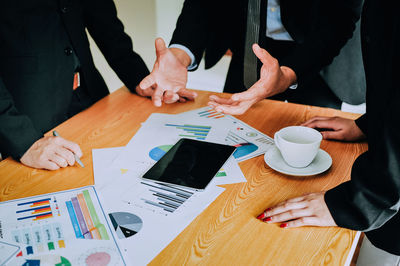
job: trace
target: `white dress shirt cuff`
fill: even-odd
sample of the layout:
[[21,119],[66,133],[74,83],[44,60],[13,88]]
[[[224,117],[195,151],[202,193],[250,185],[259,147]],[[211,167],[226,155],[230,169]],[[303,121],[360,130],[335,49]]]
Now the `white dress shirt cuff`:
[[195,57],[194,55],[186,46],[178,44],[172,44],[168,47],[171,48],[177,48],[182,50],[187,53],[191,60],[191,62],[189,66],[187,68],[188,70],[192,70],[196,68],[197,66],[197,62],[195,61]]

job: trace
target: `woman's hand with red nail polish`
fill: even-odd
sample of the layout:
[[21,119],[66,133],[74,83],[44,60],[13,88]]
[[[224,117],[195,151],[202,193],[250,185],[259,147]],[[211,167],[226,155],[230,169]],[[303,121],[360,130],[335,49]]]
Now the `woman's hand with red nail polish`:
[[324,200],[324,196],[325,192],[319,192],[305,195],[297,198],[290,199],[279,204],[274,207],[268,209],[263,213],[257,217],[265,222],[272,223],[281,223],[280,228],[286,228],[306,226],[337,226],[331,215],[329,210]]

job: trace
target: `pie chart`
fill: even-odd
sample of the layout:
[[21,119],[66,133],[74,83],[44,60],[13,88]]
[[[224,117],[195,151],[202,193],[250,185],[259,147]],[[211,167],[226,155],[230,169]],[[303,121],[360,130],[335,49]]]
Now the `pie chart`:
[[130,237],[134,235],[140,231],[143,225],[143,223],[142,219],[134,214],[126,212],[115,212],[109,214],[110,219],[117,234],[120,239],[122,239]]
[[240,143],[242,144],[237,144],[233,146],[237,147],[237,148],[233,154],[234,158],[240,158],[245,156],[257,150],[258,148],[258,146],[257,146],[252,143]]
[[162,158],[165,154],[165,153],[169,151],[173,145],[164,145],[156,147],[151,150],[150,150],[149,154],[150,158],[156,161],[157,161]]

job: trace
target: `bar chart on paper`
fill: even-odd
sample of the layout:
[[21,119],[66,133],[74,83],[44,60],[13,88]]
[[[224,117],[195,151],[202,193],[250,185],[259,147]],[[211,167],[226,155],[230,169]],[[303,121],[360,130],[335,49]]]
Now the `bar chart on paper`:
[[16,212],[17,216],[17,220],[29,220],[34,221],[41,220],[53,217],[53,213],[50,204],[51,198],[43,198],[38,200],[32,201],[22,202],[17,204],[17,208]]
[[[94,187],[85,187],[85,188],[59,192],[4,202],[0,203],[2,239],[6,244],[19,246],[20,250],[10,261],[11,265],[90,265],[79,263],[86,261],[108,261],[113,265],[123,265],[124,262],[116,242],[111,237],[111,233],[96,193]],[[94,241],[89,239],[108,240],[110,241]],[[77,236],[78,229],[81,236]]]
[[197,114],[199,117],[215,119],[218,119],[226,117],[227,116],[222,113],[220,113],[216,111],[212,108],[209,107],[204,110],[203,109],[198,111]]
[[65,203],[67,207],[70,219],[74,229],[76,238],[109,240],[109,237],[107,231],[104,225],[100,221],[92,200],[88,190],[84,190],[82,193],[78,193],[76,197],[72,197],[70,201],[66,201]]
[[126,196],[126,200],[128,203],[140,208],[165,216],[175,212],[181,206],[195,193],[189,190],[176,187],[172,185],[164,184],[156,182],[141,181],[139,187],[134,191],[135,199],[130,199],[132,194],[130,191]]
[[173,127],[182,132],[179,133],[179,137],[186,138],[191,138],[201,140],[205,140],[207,136],[211,129],[211,126],[205,126],[186,124],[181,125],[177,124],[165,124],[165,126],[169,127]]
[[229,131],[225,138],[225,144],[231,145],[237,147],[237,149],[234,154],[237,161],[241,161],[255,157],[265,153],[270,148],[274,145],[273,139],[233,116],[216,112],[214,109],[207,106],[176,115],[187,119],[206,118],[210,120],[217,119],[226,125],[229,129]]

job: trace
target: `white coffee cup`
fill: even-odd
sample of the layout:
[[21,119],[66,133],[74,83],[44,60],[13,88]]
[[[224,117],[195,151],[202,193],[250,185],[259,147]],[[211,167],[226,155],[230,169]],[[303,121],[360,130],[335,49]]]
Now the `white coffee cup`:
[[298,168],[302,168],[307,166],[313,161],[319,150],[320,144],[322,140],[322,136],[321,133],[314,129],[308,127],[298,126],[290,126],[282,129],[275,133],[274,138],[275,144],[281,153],[282,157],[288,165]]

